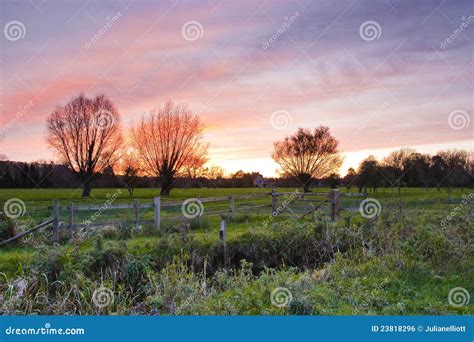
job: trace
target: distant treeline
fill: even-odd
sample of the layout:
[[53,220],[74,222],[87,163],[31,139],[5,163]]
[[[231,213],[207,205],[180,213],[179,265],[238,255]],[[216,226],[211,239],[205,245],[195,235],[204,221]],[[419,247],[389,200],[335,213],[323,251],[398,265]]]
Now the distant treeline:
[[[443,151],[433,155],[423,154],[407,149],[401,149],[390,154],[381,161],[371,156],[362,161],[357,170],[349,169],[347,175],[341,178],[337,173],[320,180],[312,180],[310,185],[314,187],[321,186],[334,186],[356,187],[361,191],[365,186],[370,190],[375,190],[380,187],[474,187],[472,155],[468,151],[454,150]],[[5,160],[0,162],[0,188],[76,188],[81,187],[81,181],[77,176],[68,166],[55,164],[51,162],[20,162]],[[219,175],[212,179],[197,173],[193,176],[183,176],[176,179],[175,186],[180,188],[203,187],[214,187],[218,188],[235,187],[302,187],[295,177],[283,175],[278,178],[265,178],[258,172],[246,173],[241,170],[227,177]],[[93,186],[98,188],[125,187],[133,192],[133,188],[145,188],[160,187],[160,181],[155,177],[137,176],[132,179],[128,176],[116,175],[112,168],[108,168],[94,179]]]
[[401,149],[391,153],[381,161],[371,156],[362,161],[357,170],[349,169],[347,174],[341,181],[347,186],[356,185],[360,190],[364,187],[375,190],[380,187],[435,187],[439,188],[444,187],[450,188],[455,187],[474,187],[474,181],[473,174],[474,168],[472,151],[470,152],[463,150],[452,150],[440,151],[436,155],[422,154],[410,149]]
[[[76,188],[81,187],[81,181],[76,175],[68,166],[55,164],[51,162],[32,162],[0,161],[0,188]],[[298,186],[298,182],[294,178],[281,179],[265,178],[257,172],[249,173],[239,171],[229,177],[220,177],[213,179],[209,179],[204,176],[197,176],[193,177],[185,176],[176,178],[175,186],[183,188],[200,187],[260,187],[283,186]],[[155,177],[137,176],[132,181],[130,177],[115,174],[110,167],[93,180],[93,188],[117,188],[122,187],[145,188],[160,187],[160,181]]]

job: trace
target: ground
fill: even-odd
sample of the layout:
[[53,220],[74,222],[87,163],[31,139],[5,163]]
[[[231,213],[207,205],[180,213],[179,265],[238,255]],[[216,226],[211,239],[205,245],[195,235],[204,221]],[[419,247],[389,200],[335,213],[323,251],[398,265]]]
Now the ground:
[[[46,230],[33,233],[17,244],[0,249],[0,289],[3,299],[2,310],[11,313],[79,314],[103,312],[109,313],[178,314],[464,314],[474,312],[472,305],[465,303],[459,307],[449,302],[449,290],[461,288],[472,292],[473,240],[472,206],[463,201],[473,191],[469,189],[408,189],[379,189],[367,196],[381,202],[380,211],[375,218],[364,218],[359,211],[360,196],[343,198],[343,210],[338,222],[330,222],[325,206],[316,217],[285,214],[272,218],[270,206],[251,211],[238,211],[235,220],[228,218],[226,246],[219,239],[219,215],[204,216],[199,220],[174,219],[168,222],[164,219],[160,231],[151,225],[143,225],[137,232],[133,226],[111,227],[79,232],[70,244],[63,233],[57,250],[51,248],[50,232]],[[25,214],[16,221],[17,231],[50,217],[52,200],[59,199],[61,203],[102,204],[119,193],[114,203],[129,203],[137,198],[141,203],[151,203],[159,189],[136,189],[134,199],[130,198],[125,189],[94,189],[91,199],[82,199],[80,191],[71,189],[0,189],[0,203],[14,197],[25,202]],[[257,193],[268,193],[270,189],[253,189],[176,189],[163,202],[180,202],[186,199]],[[114,304],[104,309],[95,307],[90,299],[101,283],[114,291]],[[275,289],[283,288],[291,292],[291,300],[280,307],[272,296]],[[270,195],[255,199],[238,199],[235,207],[270,203]],[[217,203],[204,203],[204,214],[230,208],[227,200]],[[105,214],[103,220],[113,218],[123,220],[134,216],[129,209]],[[181,206],[163,210],[163,217],[175,217],[181,214]],[[152,219],[152,210],[143,210],[139,216],[145,219]],[[21,278],[28,284],[25,291],[18,293]],[[295,189],[276,189],[290,196]],[[75,218],[82,222],[90,213]],[[48,298],[47,302],[37,302],[37,297]],[[330,192],[322,187],[314,192]],[[64,210],[60,220],[68,219]]]

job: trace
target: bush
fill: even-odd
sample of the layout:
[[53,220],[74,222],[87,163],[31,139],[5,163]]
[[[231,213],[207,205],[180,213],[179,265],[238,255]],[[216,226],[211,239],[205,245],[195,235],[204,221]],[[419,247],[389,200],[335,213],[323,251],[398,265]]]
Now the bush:
[[13,221],[2,212],[0,212],[0,241],[3,241],[8,239],[14,236],[15,234],[14,224]]

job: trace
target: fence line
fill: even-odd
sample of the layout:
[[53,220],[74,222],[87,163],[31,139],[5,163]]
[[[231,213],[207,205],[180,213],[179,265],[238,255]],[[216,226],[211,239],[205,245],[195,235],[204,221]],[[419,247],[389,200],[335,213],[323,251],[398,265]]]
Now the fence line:
[[28,230],[18,234],[17,235],[6,240],[0,242],[0,246],[3,246],[18,239],[31,233],[37,230],[53,223],[53,220],[51,219],[49,220],[39,224],[36,226]]
[[[175,216],[162,216],[162,208],[169,208],[183,205],[183,201],[162,202],[161,197],[154,197],[151,203],[142,203],[138,200],[134,200],[133,203],[100,205],[78,205],[72,204],[61,207],[58,199],[53,200],[52,213],[52,219],[42,223],[5,241],[0,242],[0,247],[8,243],[50,224],[52,225],[52,241],[53,245],[59,243],[60,230],[61,226],[66,227],[69,240],[73,240],[74,228],[96,227],[121,224],[124,225],[133,224],[137,230],[140,224],[146,223],[152,224],[159,229],[163,221],[175,220],[183,218],[183,215]],[[295,192],[277,192],[273,188],[271,192],[248,194],[230,195],[226,196],[202,198],[197,199],[202,203],[208,203],[229,201],[229,206],[225,209],[201,213],[199,216],[222,215],[225,221],[226,217],[224,214],[228,214],[231,219],[235,218],[236,212],[240,211],[244,212],[257,209],[266,208],[271,208],[270,215],[275,216],[281,213],[281,208],[278,207],[279,199],[286,195],[295,195]],[[332,222],[338,219],[341,208],[341,199],[344,195],[340,193],[338,189],[333,189],[329,192],[323,193],[296,193],[296,198],[291,198],[290,203],[295,201],[307,203],[313,203],[320,201],[317,205],[312,207],[310,211],[293,210],[284,204],[283,209],[294,213],[303,213],[303,217],[319,209],[324,203],[330,203],[331,208],[330,215]],[[101,212],[107,210],[120,210],[124,210],[128,209],[133,211],[134,220],[118,220],[101,222],[75,223],[76,214],[81,212],[92,211]],[[238,207],[234,201],[238,200],[255,199],[268,197],[271,196],[271,203],[267,204],[249,205]],[[140,219],[140,209],[153,209],[153,219]],[[66,222],[60,222],[60,214],[61,210],[66,210],[68,217]],[[363,194],[356,193],[352,193],[347,196],[363,196]],[[310,196],[314,198],[304,198]],[[321,197],[318,199],[313,197]]]

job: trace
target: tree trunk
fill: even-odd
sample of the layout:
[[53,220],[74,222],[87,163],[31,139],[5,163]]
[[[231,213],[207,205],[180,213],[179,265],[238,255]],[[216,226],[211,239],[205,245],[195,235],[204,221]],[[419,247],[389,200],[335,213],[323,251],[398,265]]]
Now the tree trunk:
[[304,192],[306,193],[310,192],[310,190],[309,186],[311,182],[312,178],[313,177],[309,174],[305,173],[301,173],[296,176],[296,177],[303,186]]
[[90,197],[91,191],[91,185],[89,180],[86,180],[83,184],[83,188],[82,197]]
[[170,174],[165,174],[167,175],[162,176],[160,180],[161,182],[161,190],[160,195],[163,196],[169,196],[170,194],[170,190],[172,189],[174,181],[174,177]]

